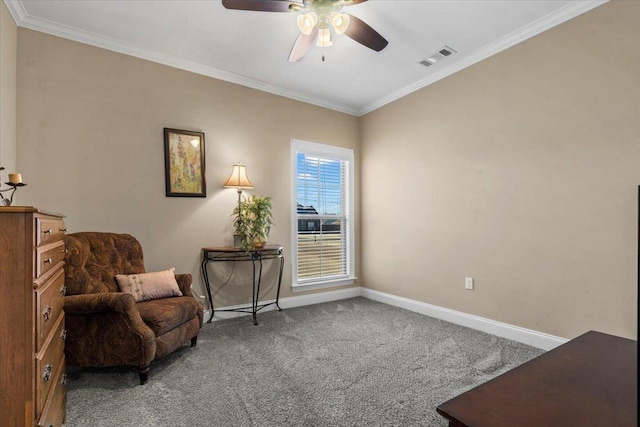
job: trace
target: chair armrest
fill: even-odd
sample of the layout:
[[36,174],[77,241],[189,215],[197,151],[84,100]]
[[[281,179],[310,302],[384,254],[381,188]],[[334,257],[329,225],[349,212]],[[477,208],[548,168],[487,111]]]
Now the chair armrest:
[[193,294],[191,290],[192,278],[192,274],[176,274],[175,277],[179,287],[183,295],[193,297]]
[[64,297],[65,325],[67,332],[67,338],[65,342],[65,352],[68,365],[93,366],[106,366],[127,365],[142,366],[147,364],[155,357],[156,345],[154,332],[145,324],[140,315],[133,296],[129,294],[114,292],[72,295]]
[[81,294],[64,297],[64,311],[68,314],[87,314],[111,312],[121,312],[138,311],[135,307],[135,301],[132,295],[124,293],[109,292],[108,293]]

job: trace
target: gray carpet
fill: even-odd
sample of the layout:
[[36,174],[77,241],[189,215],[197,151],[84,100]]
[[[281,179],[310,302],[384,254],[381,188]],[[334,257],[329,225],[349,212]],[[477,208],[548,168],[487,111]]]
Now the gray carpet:
[[259,326],[254,326],[248,316],[204,325],[196,348],[185,347],[152,363],[149,383],[140,387],[135,369],[125,368],[92,369],[68,367],[67,427],[195,426],[447,426],[446,421],[434,411],[437,405],[540,354],[541,350],[401,309],[362,298],[258,314]]

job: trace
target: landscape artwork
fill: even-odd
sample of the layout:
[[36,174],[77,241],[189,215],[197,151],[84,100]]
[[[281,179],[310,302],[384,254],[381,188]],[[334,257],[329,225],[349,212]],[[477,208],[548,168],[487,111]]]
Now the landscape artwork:
[[166,197],[206,197],[205,168],[204,133],[192,131],[164,128],[165,156],[165,171]]

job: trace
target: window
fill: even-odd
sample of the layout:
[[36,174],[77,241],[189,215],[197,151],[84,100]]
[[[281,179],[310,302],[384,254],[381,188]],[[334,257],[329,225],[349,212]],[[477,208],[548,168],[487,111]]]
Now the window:
[[351,284],[354,280],[354,242],[353,221],[354,179],[353,150],[302,141],[292,140],[292,165],[293,181],[292,202],[293,210],[292,214],[293,284],[294,290],[304,290]]

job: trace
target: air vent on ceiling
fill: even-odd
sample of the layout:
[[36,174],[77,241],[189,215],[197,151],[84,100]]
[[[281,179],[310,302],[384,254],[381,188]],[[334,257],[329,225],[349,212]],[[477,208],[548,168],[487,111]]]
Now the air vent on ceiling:
[[435,53],[419,63],[427,67],[428,67],[433,65],[439,61],[457,52],[453,49],[447,46],[442,47],[437,53]]

